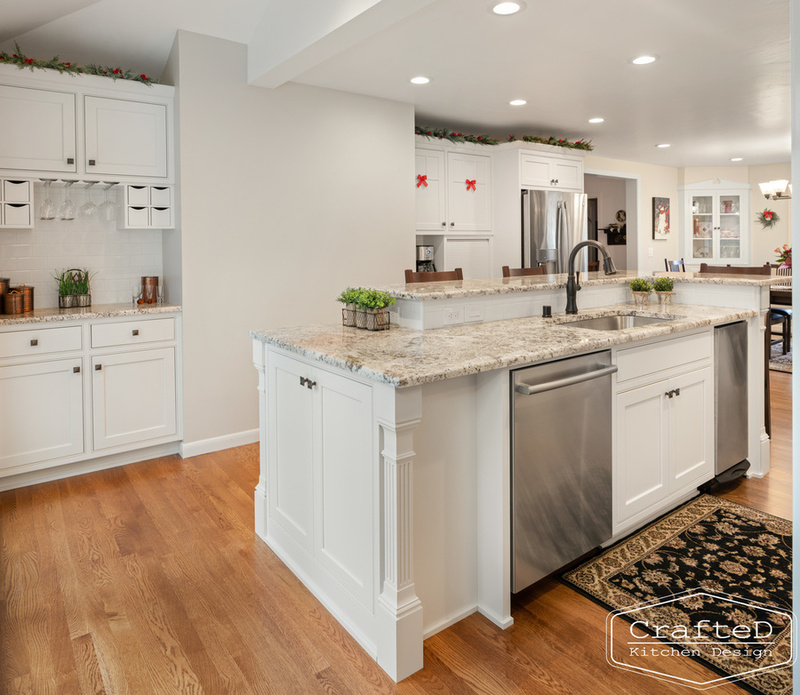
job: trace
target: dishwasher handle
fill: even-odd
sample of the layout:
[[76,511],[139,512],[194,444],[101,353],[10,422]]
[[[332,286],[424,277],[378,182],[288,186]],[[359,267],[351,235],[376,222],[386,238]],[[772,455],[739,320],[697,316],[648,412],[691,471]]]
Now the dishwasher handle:
[[617,365],[613,365],[608,367],[590,372],[552,381],[534,385],[524,384],[517,384],[514,391],[523,395],[532,395],[580,383],[616,373],[618,369]]

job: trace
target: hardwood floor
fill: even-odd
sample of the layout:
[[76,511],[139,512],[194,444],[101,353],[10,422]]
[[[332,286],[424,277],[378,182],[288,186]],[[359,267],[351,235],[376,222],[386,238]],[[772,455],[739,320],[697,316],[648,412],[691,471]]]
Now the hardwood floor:
[[[253,533],[253,491],[258,475],[258,446],[253,445],[184,460],[169,457],[0,494],[0,692],[45,694],[93,693],[168,694],[327,693],[551,694],[686,693],[686,688],[609,667],[605,658],[605,609],[554,580],[545,580],[515,598],[514,625],[503,632],[477,613],[425,641],[425,668],[396,686]],[[742,480],[720,495],[788,519],[791,509],[791,375],[772,372],[773,433],[771,474],[763,480]],[[669,672],[690,678],[709,673],[691,660],[676,657]],[[745,692],[730,683],[713,691],[722,694]]]

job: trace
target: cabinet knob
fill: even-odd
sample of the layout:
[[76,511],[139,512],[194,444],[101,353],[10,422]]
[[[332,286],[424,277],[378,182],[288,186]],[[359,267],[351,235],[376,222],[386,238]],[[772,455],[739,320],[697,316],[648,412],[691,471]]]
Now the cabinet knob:
[[555,179],[555,185],[558,185],[559,184],[559,180],[557,179]]
[[96,162],[97,161],[93,159],[89,159],[88,161],[88,165],[91,166],[95,166]]
[[73,373],[80,373],[81,371],[81,367],[79,366],[75,366],[77,367],[73,367]]
[[102,364],[96,364],[95,367],[95,371],[101,371],[102,369]]
[[454,227],[454,222],[451,222],[450,225],[452,227]]
[[312,389],[316,386],[316,382],[311,380],[310,378],[300,377],[300,384],[301,386],[305,386],[309,389]]
[[138,336],[139,334],[139,330],[137,329],[133,329],[132,332],[132,336]]
[[442,227],[446,227],[446,222],[442,222],[441,225]]
[[34,346],[38,346],[38,339],[31,339],[30,341],[30,345],[36,347]]

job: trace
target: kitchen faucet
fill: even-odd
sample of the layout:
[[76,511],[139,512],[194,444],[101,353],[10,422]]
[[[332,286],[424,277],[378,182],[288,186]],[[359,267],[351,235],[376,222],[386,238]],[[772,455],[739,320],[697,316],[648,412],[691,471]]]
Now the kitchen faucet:
[[570,254],[567,265],[568,274],[566,314],[577,314],[576,294],[581,288],[579,281],[574,269],[574,264],[578,251],[584,247],[589,246],[594,246],[598,248],[603,255],[604,271],[606,275],[612,275],[618,273],[604,245],[594,240],[584,240],[575,245]]

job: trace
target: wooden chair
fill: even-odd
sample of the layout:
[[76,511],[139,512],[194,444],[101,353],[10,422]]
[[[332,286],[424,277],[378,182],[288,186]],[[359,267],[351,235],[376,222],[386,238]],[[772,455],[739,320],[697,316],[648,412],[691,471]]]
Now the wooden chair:
[[674,260],[665,259],[665,263],[666,271],[671,272],[686,272],[685,262],[683,258],[679,260]]
[[588,261],[588,265],[587,268],[588,272],[595,272],[599,271],[600,263],[599,261]]
[[546,266],[541,266],[534,268],[511,268],[508,266],[502,266],[502,274],[503,278],[514,277],[533,276],[546,275]]
[[742,274],[765,275],[771,275],[771,268],[769,262],[762,266],[753,267],[731,266],[730,264],[725,266],[711,266],[705,263],[701,263],[699,272],[711,274]]
[[[770,312],[769,317],[770,331],[770,346],[780,344],[782,354],[785,355],[791,350],[792,318],[791,298],[787,306],[786,293],[779,290],[770,293]],[[792,277],[792,268],[772,265],[772,274],[777,277]],[[775,306],[777,300],[778,306]],[[775,331],[777,326],[779,330]]]
[[405,284],[445,281],[463,280],[463,273],[461,268],[457,268],[452,271],[420,272],[416,272],[409,269],[405,269]]

